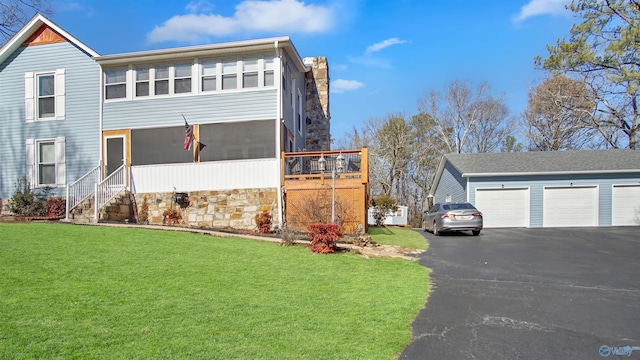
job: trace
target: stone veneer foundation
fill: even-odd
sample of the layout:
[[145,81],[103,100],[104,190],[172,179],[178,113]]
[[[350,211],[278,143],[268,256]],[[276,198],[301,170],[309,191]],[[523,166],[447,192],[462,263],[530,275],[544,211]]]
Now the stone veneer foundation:
[[182,218],[180,224],[203,228],[230,228],[248,230],[256,230],[255,215],[265,210],[273,216],[272,221],[273,225],[279,223],[277,195],[277,188],[263,188],[261,189],[242,189],[219,191],[200,191],[188,192],[189,205],[182,208],[172,200],[174,193],[143,193],[135,194],[135,200],[137,207],[137,219],[139,222],[141,209],[145,197],[147,197],[148,210],[148,224],[163,224],[163,212],[168,209],[179,209]]

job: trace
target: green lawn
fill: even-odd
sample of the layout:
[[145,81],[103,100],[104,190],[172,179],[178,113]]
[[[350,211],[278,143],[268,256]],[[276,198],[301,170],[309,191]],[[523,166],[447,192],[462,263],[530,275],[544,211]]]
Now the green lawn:
[[427,244],[425,239],[422,235],[415,231],[407,228],[397,227],[381,227],[369,226],[367,232],[371,235],[373,243],[396,245],[412,249],[427,250]]
[[353,254],[316,255],[304,247],[282,247],[272,243],[166,231],[36,223],[24,224],[0,223],[0,356],[15,359],[135,359],[163,358],[242,359],[393,359],[410,342],[412,321],[425,302],[428,289],[428,271],[415,262],[382,258],[366,259]]

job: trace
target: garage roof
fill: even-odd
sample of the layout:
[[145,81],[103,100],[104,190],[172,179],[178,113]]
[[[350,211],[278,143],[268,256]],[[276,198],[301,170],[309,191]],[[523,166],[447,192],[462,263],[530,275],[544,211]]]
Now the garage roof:
[[640,172],[640,152],[629,149],[610,149],[606,150],[559,151],[494,153],[462,154],[448,154],[443,157],[437,176],[438,177],[446,159],[462,173],[463,177],[476,176],[562,174],[591,173],[617,173]]

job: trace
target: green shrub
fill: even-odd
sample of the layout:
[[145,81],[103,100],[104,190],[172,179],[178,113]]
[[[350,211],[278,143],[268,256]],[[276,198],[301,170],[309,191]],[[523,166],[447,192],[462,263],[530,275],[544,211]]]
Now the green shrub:
[[397,211],[398,208],[395,199],[387,195],[382,195],[372,199],[371,204],[375,209],[373,212],[373,216],[377,226],[383,226],[389,212]]
[[319,223],[309,225],[309,237],[311,240],[311,250],[315,253],[325,254],[335,252],[337,239],[343,236],[343,235],[338,224],[331,224]]
[[17,215],[40,216],[46,215],[44,204],[44,199],[50,190],[50,188],[44,188],[44,195],[35,193],[30,186],[26,179],[18,179],[15,190],[8,202],[8,207],[11,212]]

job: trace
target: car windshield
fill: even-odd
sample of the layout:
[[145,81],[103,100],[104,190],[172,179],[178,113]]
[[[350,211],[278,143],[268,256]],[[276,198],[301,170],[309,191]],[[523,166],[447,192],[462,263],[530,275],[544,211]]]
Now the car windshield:
[[442,206],[443,209],[446,210],[451,210],[470,209],[474,209],[474,207],[470,204],[466,203],[462,203],[460,204],[447,204]]

